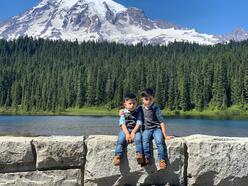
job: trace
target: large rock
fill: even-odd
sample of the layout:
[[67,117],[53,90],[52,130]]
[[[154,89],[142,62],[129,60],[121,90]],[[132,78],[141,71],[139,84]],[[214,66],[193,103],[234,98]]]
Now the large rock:
[[162,171],[158,171],[157,158],[157,150],[155,145],[154,148],[154,156],[155,160],[148,166],[144,168],[140,167],[137,163],[135,159],[135,149],[134,145],[129,145],[125,154],[124,158],[120,167],[115,167],[112,162],[114,155],[115,146],[117,141],[117,136],[91,136],[86,140],[87,148],[87,153],[85,169],[84,182],[85,185],[99,185],[103,186],[116,185],[122,185],[126,184],[133,185],[147,184],[145,185],[156,184],[184,185],[184,155],[185,151],[184,142],[182,138],[174,139],[167,143],[167,146],[170,166],[167,169]]
[[31,145],[31,138],[19,137],[12,137],[2,136],[4,137],[0,137],[0,173],[7,172],[26,171],[35,169],[35,161]]
[[[150,166],[140,167],[135,160],[135,145],[129,145],[124,154],[124,158],[120,167],[115,167],[112,162],[114,155],[115,146],[117,141],[117,136],[90,136],[85,142],[83,137],[60,136],[31,138],[17,137],[0,137],[0,185],[63,185],[97,185],[122,185],[126,184],[133,185],[179,185],[206,186],[210,185],[227,186],[248,186],[248,138],[236,138],[218,137],[199,135],[194,135],[182,138],[176,138],[166,142],[167,144],[169,165],[167,169],[162,171],[158,171],[158,162],[156,145],[153,145],[154,159]],[[36,167],[40,171],[35,171]]]
[[200,135],[194,135],[186,138],[187,149],[188,153],[188,169],[187,167],[188,181],[189,185],[201,186],[202,185],[236,186],[248,186],[248,138],[237,138],[215,137]]
[[10,173],[0,174],[0,185],[3,186],[13,186],[11,185],[20,186],[77,186],[82,185],[81,177],[82,177],[80,169],[69,169],[67,170],[60,170],[40,171],[25,172],[15,173]]
[[70,168],[74,167],[79,168],[84,166],[85,160],[85,154],[86,154],[85,150],[84,137],[80,136],[81,137],[69,136],[53,136],[51,137],[41,137],[35,138],[32,142],[34,145],[36,152],[36,168],[40,170],[51,169]]

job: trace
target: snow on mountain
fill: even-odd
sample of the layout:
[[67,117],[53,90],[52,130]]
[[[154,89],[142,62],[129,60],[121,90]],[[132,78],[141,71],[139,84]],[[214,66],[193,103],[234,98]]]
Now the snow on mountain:
[[56,40],[60,39],[73,41],[78,40],[79,42],[86,41],[105,41],[122,43],[127,44],[136,44],[141,42],[145,44],[168,44],[169,42],[180,41],[195,43],[206,45],[212,45],[223,41],[223,38],[200,33],[193,29],[182,28],[168,22],[159,20],[155,21],[148,18],[141,9],[133,8],[127,8],[111,0],[42,0],[38,5],[18,16],[13,17],[0,25],[0,38],[8,39],[14,39],[24,35],[31,36],[35,38],[43,38]]
[[225,41],[227,42],[231,40],[236,41],[240,41],[247,40],[248,38],[248,32],[245,30],[241,28],[239,28],[235,29],[233,32],[226,34],[217,36],[215,36],[221,40]]

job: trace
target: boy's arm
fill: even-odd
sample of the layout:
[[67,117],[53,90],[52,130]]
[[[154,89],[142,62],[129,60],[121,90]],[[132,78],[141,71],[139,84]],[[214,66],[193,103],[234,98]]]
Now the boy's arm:
[[130,134],[125,124],[121,125],[121,128],[126,136]]
[[172,138],[172,136],[168,136],[167,134],[167,130],[165,120],[163,116],[162,115],[160,108],[158,107],[156,110],[156,116],[160,123],[160,125],[164,138],[167,139],[167,140]]
[[119,112],[119,116],[125,115],[124,114],[124,109],[120,109]]
[[170,139],[170,138],[167,134],[166,124],[164,123],[160,123],[161,128],[163,135],[165,139]]
[[132,130],[131,135],[132,140],[134,140],[136,132],[141,128],[142,124],[142,111],[141,113],[140,109],[138,109],[138,114],[136,124],[134,129]]
[[143,117],[142,113],[140,109],[140,106],[138,109],[138,112],[136,124],[135,128],[131,131],[135,133],[134,134],[142,127],[143,122],[141,121],[143,121],[142,118]]
[[137,123],[131,133],[135,133],[134,134],[140,129],[141,125],[138,124]]
[[156,110],[156,116],[158,120],[160,123],[164,123],[165,125],[165,120],[163,116],[162,115],[161,111],[159,107],[157,107]]
[[127,125],[122,125],[121,127],[122,129],[125,134],[126,139],[127,143],[131,143],[132,142],[130,133],[129,132],[126,126]]
[[125,109],[120,109],[119,112],[119,116],[123,116],[130,111],[128,111],[128,110],[124,108]]
[[135,128],[132,130],[131,135],[131,140],[134,141],[135,135],[138,130],[139,130],[141,125],[137,124],[136,124]]
[[128,130],[125,121],[126,123],[124,115],[122,116],[121,116],[119,120],[119,124],[124,133],[126,137],[126,140],[129,144],[131,142],[131,138],[130,134]]

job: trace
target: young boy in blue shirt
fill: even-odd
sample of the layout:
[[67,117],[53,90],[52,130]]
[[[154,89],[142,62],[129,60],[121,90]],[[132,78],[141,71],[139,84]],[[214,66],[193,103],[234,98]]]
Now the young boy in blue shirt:
[[124,147],[127,143],[131,143],[134,142],[136,147],[136,159],[139,165],[143,163],[143,155],[142,140],[142,136],[140,130],[142,124],[141,119],[141,113],[136,109],[137,105],[137,100],[135,95],[130,93],[125,95],[124,102],[123,104],[125,108],[120,116],[119,123],[121,129],[119,133],[115,151],[115,156],[113,162],[115,166],[119,166],[123,155]]
[[162,116],[159,106],[154,103],[154,99],[155,93],[153,89],[149,88],[146,89],[145,88],[141,94],[141,96],[143,105],[139,107],[140,112],[141,110],[143,121],[143,132],[142,136],[143,148],[145,157],[144,164],[145,165],[149,164],[151,156],[151,150],[150,143],[152,139],[154,139],[158,150],[158,154],[159,162],[160,169],[164,169],[167,167],[166,160],[167,154],[167,150],[165,142],[165,138],[167,140],[172,138],[172,136],[168,136],[167,133],[165,121],[163,117]]

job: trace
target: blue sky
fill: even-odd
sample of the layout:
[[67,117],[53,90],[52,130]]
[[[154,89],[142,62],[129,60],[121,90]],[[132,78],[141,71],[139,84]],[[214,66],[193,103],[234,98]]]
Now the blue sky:
[[[240,27],[248,30],[248,13],[247,9],[248,5],[248,0],[115,0],[118,2],[128,7],[137,7],[143,9],[148,17],[154,19],[161,19],[169,21],[177,25],[185,27],[194,28],[201,32],[212,34],[221,34],[233,31],[235,28]],[[11,17],[19,14],[30,8],[39,2],[39,0],[0,0],[0,22],[1,22]]]

